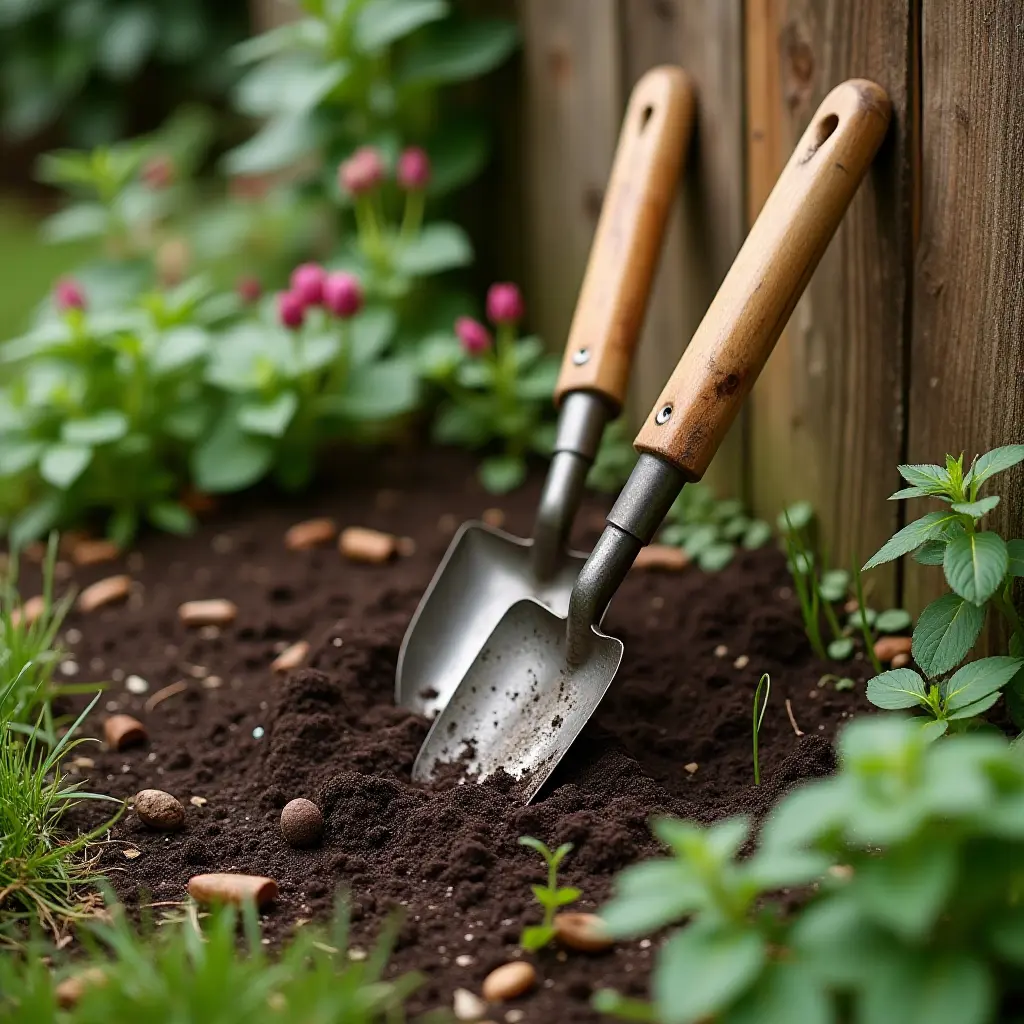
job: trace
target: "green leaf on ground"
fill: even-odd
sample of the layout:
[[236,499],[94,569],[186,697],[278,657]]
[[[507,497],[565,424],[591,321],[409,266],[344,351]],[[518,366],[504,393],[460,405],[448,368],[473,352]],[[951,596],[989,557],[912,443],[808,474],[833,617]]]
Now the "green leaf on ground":
[[869,680],[867,688],[867,697],[875,706],[888,710],[908,709],[926,705],[927,699],[926,683],[919,674],[908,667],[885,672]]

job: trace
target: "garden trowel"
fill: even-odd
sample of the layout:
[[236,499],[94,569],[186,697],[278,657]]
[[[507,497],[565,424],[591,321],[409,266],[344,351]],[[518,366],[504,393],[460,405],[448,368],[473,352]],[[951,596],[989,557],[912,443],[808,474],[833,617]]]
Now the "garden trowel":
[[433,725],[413,767],[413,779],[430,779],[439,763],[459,763],[469,776],[481,779],[503,770],[520,780],[522,799],[531,800],[593,714],[616,674],[624,650],[622,642],[600,631],[602,616],[641,548],[650,542],[684,484],[700,479],[762,368],[879,147],[891,116],[885,91],[871,82],[853,79],[835,88],[820,106],[773,189],[709,309],[634,442],[640,458],[607,519],[607,526],[573,586],[567,614],[560,615],[533,597],[520,601],[506,612]]
[[457,532],[417,608],[402,642],[397,665],[396,702],[429,717],[442,709],[495,626],[510,607],[523,598],[535,598],[562,615],[567,613],[569,596],[586,555],[566,550],[566,540],[606,423],[619,414],[625,395],[633,352],[636,347],[692,125],[694,100],[688,77],[679,68],[663,67],[648,71],[635,86],[624,119],[606,195],[577,304],[555,393],[560,410],[554,450],[531,539],[521,539],[477,521],[465,523]]

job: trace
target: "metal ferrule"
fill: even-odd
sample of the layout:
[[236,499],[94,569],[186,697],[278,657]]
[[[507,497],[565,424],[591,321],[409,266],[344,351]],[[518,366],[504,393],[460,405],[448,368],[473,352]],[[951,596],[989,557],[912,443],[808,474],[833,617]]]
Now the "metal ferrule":
[[650,542],[686,481],[685,476],[672,465],[655,456],[644,453],[639,459],[607,519],[608,524],[581,571],[571,594],[567,625],[567,657],[570,664],[578,664],[584,660],[589,649],[593,626],[599,622],[612,598],[628,572],[641,548]]
[[581,501],[588,471],[596,455],[604,428],[612,413],[610,406],[600,395],[586,392],[571,392],[563,401],[558,423],[554,453],[544,485],[533,533],[532,568],[537,579],[543,581],[550,579],[558,566],[559,557]]

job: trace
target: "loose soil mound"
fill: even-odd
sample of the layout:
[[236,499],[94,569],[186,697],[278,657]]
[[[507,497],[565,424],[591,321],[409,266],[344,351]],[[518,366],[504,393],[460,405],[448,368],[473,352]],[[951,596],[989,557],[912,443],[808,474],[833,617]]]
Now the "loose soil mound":
[[[432,790],[410,783],[410,768],[428,723],[392,704],[394,667],[404,629],[458,522],[500,505],[512,533],[528,534],[540,481],[503,500],[490,499],[474,482],[466,459],[442,454],[391,457],[375,467],[349,466],[317,496],[301,504],[241,502],[225,508],[190,540],[151,536],[122,563],[77,570],[74,581],[81,586],[116,571],[131,571],[138,590],[128,604],[68,619],[76,680],[114,678],[86,732],[100,736],[102,716],[119,710],[140,717],[150,732],[146,745],[118,753],[82,748],[96,766],[82,771],[92,787],[126,797],[148,786],[170,791],[187,807],[185,831],[167,836],[149,831],[130,812],[114,830],[100,862],[128,906],[182,900],[189,876],[204,871],[240,871],[276,877],[281,900],[264,915],[265,933],[275,945],[303,923],[328,917],[336,889],[351,891],[357,941],[366,946],[396,906],[406,915],[393,966],[427,974],[412,1010],[449,1005],[455,988],[478,989],[489,970],[516,956],[520,928],[539,917],[528,886],[544,877],[539,857],[515,843],[520,834],[577,847],[565,864],[563,882],[583,889],[579,910],[595,909],[609,894],[612,876],[629,863],[659,852],[647,826],[652,814],[670,813],[708,822],[742,811],[759,816],[790,784],[833,769],[830,741],[843,720],[867,706],[860,694],[817,684],[827,669],[809,651],[782,557],[773,549],[741,554],[723,573],[633,571],[606,618],[606,628],[625,642],[626,655],[612,691],[538,802],[519,806],[510,780]],[[587,1003],[593,991],[610,985],[636,997],[645,994],[656,945],[626,942],[599,956],[548,950],[534,958],[543,981],[534,993],[514,1002],[528,1021],[590,1022],[598,1019]],[[416,552],[384,566],[345,563],[334,547],[297,553],[286,550],[282,535],[293,522],[318,514],[415,538]],[[280,808],[298,795],[317,800],[327,821],[322,845],[306,852],[290,849],[279,832]],[[177,618],[179,603],[200,598],[229,598],[239,609],[235,623],[223,629],[186,629]],[[751,784],[751,705],[757,678],[770,671],[773,688],[761,735],[763,786]],[[269,666],[283,647],[302,638],[312,644],[306,667],[281,678]],[[600,531],[605,503],[592,498],[581,513],[575,543],[588,549]],[[187,687],[146,710],[153,693],[181,680]],[[130,674],[146,680],[149,691],[134,695],[124,684]],[[786,711],[786,699],[803,734],[798,739]],[[864,662],[854,662],[853,675],[864,678]]]

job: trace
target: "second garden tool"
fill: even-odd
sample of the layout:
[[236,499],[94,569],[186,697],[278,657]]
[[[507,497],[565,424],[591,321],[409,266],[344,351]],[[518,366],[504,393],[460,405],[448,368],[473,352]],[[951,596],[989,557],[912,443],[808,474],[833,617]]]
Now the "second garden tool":
[[556,390],[560,413],[554,450],[531,539],[521,539],[477,521],[464,524],[456,534],[410,622],[399,653],[396,683],[396,702],[428,716],[442,709],[489,635],[509,607],[525,597],[534,597],[564,616],[570,594],[586,556],[566,550],[566,540],[606,423],[618,414],[625,396],[633,351],[638,340],[693,119],[693,94],[687,77],[681,69],[666,67],[649,71],[635,86],[626,112],[607,191],[569,336]]
[[891,108],[883,89],[868,81],[852,80],[835,88],[821,105],[786,166],[704,318],[634,443],[640,458],[607,519],[607,526],[573,586],[567,615],[559,615],[532,598],[518,602],[503,617],[430,730],[412,771],[414,779],[430,779],[438,763],[461,762],[472,777],[485,778],[503,769],[521,781],[521,795],[527,802],[535,795],[593,714],[616,674],[624,651],[622,642],[600,630],[603,614],[643,545],[649,544],[684,484],[700,479],[767,359],[864,176],[886,132]]

